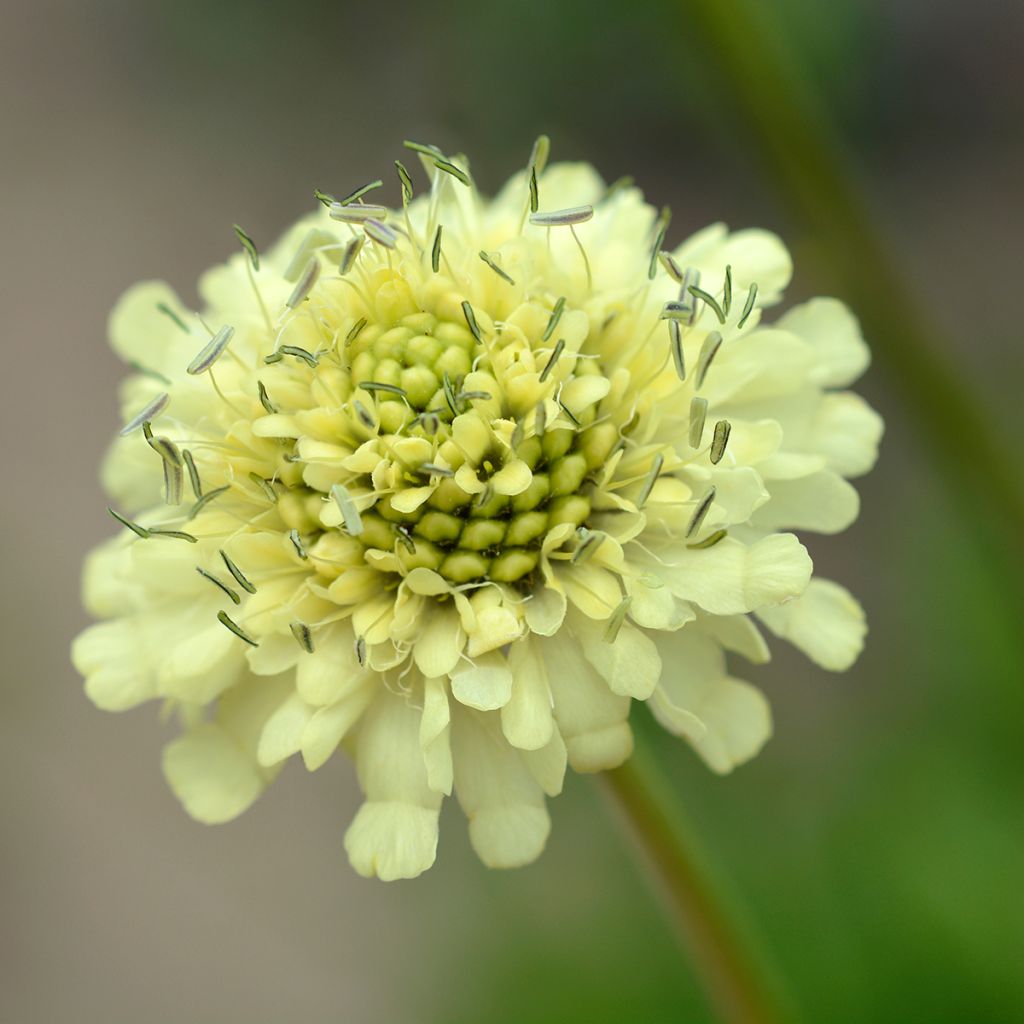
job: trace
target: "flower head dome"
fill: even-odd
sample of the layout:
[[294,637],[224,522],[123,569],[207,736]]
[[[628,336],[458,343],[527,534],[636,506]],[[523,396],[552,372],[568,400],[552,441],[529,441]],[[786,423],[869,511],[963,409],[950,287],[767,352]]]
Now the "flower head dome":
[[619,765],[631,753],[630,700],[646,700],[663,726],[689,741],[714,771],[723,772],[756,754],[771,732],[768,704],[755,688],[732,675],[725,655],[762,663],[769,653],[758,624],[796,644],[828,670],[850,665],[866,630],[859,605],[838,584],[812,578],[811,559],[792,531],[840,532],[858,514],[857,494],[846,480],[871,468],[882,427],[876,414],[846,388],[867,366],[868,355],[852,315],[836,300],[816,299],[764,327],[762,309],[777,302],[790,275],[789,255],[773,235],[714,226],[666,251],[669,220],[630,186],[608,189],[587,165],[546,165],[543,138],[526,168],[491,202],[479,195],[464,159],[415,145],[431,183],[421,198],[401,163],[402,209],[374,205],[370,185],[343,200],[317,193],[324,205],[262,255],[240,231],[245,250],[201,280],[202,315],[190,313],[166,285],[146,282],[128,291],[111,316],[111,344],[135,369],[121,396],[126,425],[105,466],[123,532],[91,555],[85,573],[86,606],[103,620],[76,639],[73,656],[95,704],[114,711],[159,698],[175,711],[185,730],[164,752],[166,778],[190,814],[204,822],[224,822],[248,808],[291,754],[315,771],[342,745],[352,754],[366,799],[345,837],[356,870],[386,879],[418,875],[434,861],[441,801],[453,791],[467,816],[474,848],[488,865],[506,867],[533,861],[550,831],[545,799],[560,792],[566,765],[588,773]]

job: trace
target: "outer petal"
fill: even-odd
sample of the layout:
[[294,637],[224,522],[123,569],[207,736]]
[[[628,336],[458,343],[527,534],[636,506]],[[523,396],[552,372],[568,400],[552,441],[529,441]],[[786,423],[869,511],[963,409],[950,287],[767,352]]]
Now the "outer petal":
[[554,728],[551,696],[548,684],[546,667],[537,647],[525,638],[510,646],[508,665],[513,677],[511,697],[500,713],[504,735],[513,746],[526,750],[539,750],[550,742]]
[[442,795],[430,790],[418,736],[420,713],[403,698],[382,689],[363,718],[358,732],[356,761],[359,780],[367,799],[357,813],[345,836],[345,846],[354,869],[366,877],[376,876],[384,880],[416,877],[433,864],[436,853],[439,811]]
[[813,299],[790,310],[779,320],[779,326],[800,336],[812,344],[818,352],[819,364],[812,373],[812,380],[825,387],[846,387],[862,375],[870,361],[870,352],[861,335],[859,323],[847,307],[839,300],[823,297]]
[[837,474],[826,470],[803,477],[768,482],[772,500],[755,512],[751,520],[753,527],[767,530],[796,529],[832,534],[843,531],[855,521],[860,507],[859,496],[854,487]]

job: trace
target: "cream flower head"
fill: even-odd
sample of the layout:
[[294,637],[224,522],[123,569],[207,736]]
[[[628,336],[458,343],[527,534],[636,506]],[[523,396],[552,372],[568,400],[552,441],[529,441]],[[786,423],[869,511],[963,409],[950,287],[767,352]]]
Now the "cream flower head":
[[664,727],[687,740],[717,773],[755,755],[772,731],[766,699],[727,668],[727,652],[758,664],[769,657],[758,623],[797,645],[825,669],[844,670],[858,655],[866,628],[860,606],[839,584],[813,578],[810,556],[791,530],[837,533],[856,518],[859,498],[847,480],[872,467],[881,420],[848,387],[869,363],[856,321],[839,301],[817,298],[764,327],[761,310],[778,301],[792,269],[786,250],[772,234],[713,226],[667,251],[668,219],[629,185],[607,188],[588,165],[546,165],[547,140],[539,140],[528,165],[490,202],[477,192],[465,159],[412,143],[430,179],[430,194],[415,199],[409,171],[397,162],[404,204],[397,212],[371,203],[373,183],[341,200],[317,192],[323,205],[263,255],[240,230],[244,251],[201,278],[202,316],[189,312],[164,283],[138,284],[111,314],[111,344],[135,369],[121,396],[127,426],[109,454],[104,477],[125,529],[88,558],[84,602],[102,620],[76,638],[72,655],[97,706],[117,711],[160,698],[185,728],[164,752],[164,774],[189,813],[202,822],[223,822],[246,810],[294,753],[315,771],[342,745],[352,754],[365,799],[344,839],[355,870],[386,879],[416,876],[434,862],[441,800],[454,791],[468,819],[472,844],[486,865],[512,868],[538,857],[551,827],[544,797],[559,794],[567,765],[586,773],[615,767],[631,755],[630,700],[646,700]]

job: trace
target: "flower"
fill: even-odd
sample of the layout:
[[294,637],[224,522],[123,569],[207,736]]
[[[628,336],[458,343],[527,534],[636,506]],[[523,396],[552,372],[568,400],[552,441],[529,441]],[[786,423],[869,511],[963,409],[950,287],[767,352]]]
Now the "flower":
[[492,202],[479,195],[464,159],[413,143],[432,184],[418,199],[408,170],[398,162],[404,205],[394,212],[365,198],[378,181],[339,201],[318,191],[322,206],[262,255],[239,228],[244,250],[201,278],[202,316],[190,313],[165,283],[140,283],[124,296],[110,318],[112,347],[136,369],[121,394],[126,425],[103,471],[124,530],[87,559],[84,603],[100,619],[74,641],[73,657],[94,703],[113,712],[161,698],[185,729],[164,751],[165,777],[191,816],[220,823],[246,810],[294,753],[315,771],[342,745],[352,754],[365,799],[344,839],[354,869],[386,879],[416,876],[434,862],[442,798],[454,792],[467,817],[473,847],[490,867],[526,865],[542,851],[550,826],[545,797],[559,794],[567,764],[581,773],[613,768],[631,755],[630,701],[645,700],[664,727],[687,740],[716,773],[756,755],[772,729],[762,694],[730,673],[726,653],[758,664],[769,657],[760,626],[794,643],[825,669],[844,670],[858,655],[866,629],[860,605],[837,583],[812,578],[811,557],[791,530],[838,533],[857,517],[859,497],[847,480],[872,467],[882,422],[848,387],[869,363],[856,321],[839,301],[817,298],[764,327],[761,311],[779,300],[792,271],[786,250],[772,234],[713,226],[664,252],[669,220],[629,185],[607,189],[588,165],[546,165],[546,139]]

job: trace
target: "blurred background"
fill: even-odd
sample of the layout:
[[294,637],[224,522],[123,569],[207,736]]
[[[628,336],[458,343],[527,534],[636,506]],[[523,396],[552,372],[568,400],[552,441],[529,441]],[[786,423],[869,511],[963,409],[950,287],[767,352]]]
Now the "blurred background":
[[[0,411],[9,472],[2,502],[0,784],[0,1020],[7,1022],[498,1022],[711,1021],[711,1016],[593,778],[570,777],[545,857],[526,871],[489,873],[472,856],[459,813],[446,814],[437,866],[417,882],[387,885],[361,880],[346,865],[341,835],[358,802],[351,767],[341,758],[311,777],[294,763],[249,814],[216,830],[189,822],[161,780],[158,754],[165,735],[152,706],[118,717],[91,708],[68,661],[69,638],[87,622],[77,599],[83,551],[113,531],[97,483],[97,462],[117,426],[114,389],[124,370],[105,346],[105,316],[121,291],[139,278],[164,277],[192,302],[197,274],[235,250],[235,220],[263,247],[312,204],[311,188],[344,189],[379,175],[386,179],[408,136],[470,154],[478,182],[491,191],[525,161],[537,133],[551,134],[554,159],[590,159],[608,180],[632,173],[654,203],[673,206],[673,242],[714,219],[780,231],[798,256],[792,300],[843,288],[819,254],[830,245],[765,165],[757,130],[741,119],[685,0],[358,5],[312,0],[300,6],[241,0],[4,0],[0,5],[0,264],[6,295]],[[863,515],[846,535],[810,540],[820,572],[845,582],[866,604],[872,629],[865,655],[849,675],[832,677],[778,646],[774,664],[747,674],[771,695],[777,734],[759,759],[724,780],[711,776],[679,742],[650,736],[683,806],[740,896],[807,1022],[1024,1021],[1024,665],[1018,556],[988,529],[970,482],[941,471],[943,455],[905,410],[908,379],[881,356],[859,389],[885,414],[888,430],[879,467],[861,483]],[[933,0],[764,0],[794,75],[848,142],[849,168],[889,253],[937,327],[929,341],[1000,438],[1007,462],[1019,468],[1022,431],[1020,297],[1024,162],[1024,8],[1001,0],[938,3]]]

